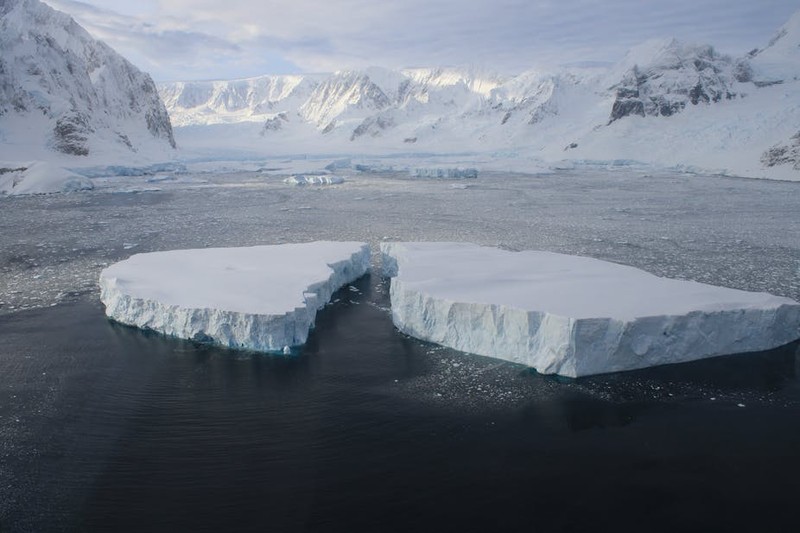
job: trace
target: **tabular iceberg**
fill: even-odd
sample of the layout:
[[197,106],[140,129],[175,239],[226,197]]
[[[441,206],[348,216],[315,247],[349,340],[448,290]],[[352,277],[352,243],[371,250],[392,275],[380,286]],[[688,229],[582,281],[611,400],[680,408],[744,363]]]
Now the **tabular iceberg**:
[[287,184],[300,186],[309,185],[333,185],[345,183],[344,177],[333,175],[293,175],[287,178],[282,181]]
[[365,274],[369,267],[370,253],[368,244],[356,242],[313,242],[309,243],[250,247],[195,249],[138,254],[102,270],[100,277],[101,299],[105,305],[107,316],[119,322],[182,338],[211,342],[229,347],[266,351],[280,351],[287,347],[305,343],[309,330],[314,324],[316,311],[325,305],[336,290]]
[[764,350],[780,346],[800,338],[800,304],[787,298],[658,277],[638,269],[590,258],[535,251],[512,252],[465,243],[381,243],[384,275],[392,278],[390,291],[393,322],[405,334],[464,351],[524,364],[542,373],[575,377],[626,370],[730,354]]

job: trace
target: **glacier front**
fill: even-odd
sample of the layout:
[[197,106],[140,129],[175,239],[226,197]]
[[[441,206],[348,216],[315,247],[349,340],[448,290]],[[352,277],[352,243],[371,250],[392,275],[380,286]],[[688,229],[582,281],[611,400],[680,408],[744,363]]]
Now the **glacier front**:
[[634,369],[724,355],[772,349],[800,338],[800,304],[787,298],[659,277],[635,268],[590,258],[537,251],[513,252],[466,243],[392,243],[381,243],[384,276],[392,278],[390,291],[393,322],[399,330],[408,335],[464,351],[524,364],[542,373],[576,377]]
[[317,310],[325,305],[336,290],[364,275],[369,268],[370,248],[363,242],[318,242],[234,248],[190,249],[138,254],[101,271],[99,282],[107,316],[121,323],[182,338],[214,343],[222,346],[272,352],[303,344],[314,324]]

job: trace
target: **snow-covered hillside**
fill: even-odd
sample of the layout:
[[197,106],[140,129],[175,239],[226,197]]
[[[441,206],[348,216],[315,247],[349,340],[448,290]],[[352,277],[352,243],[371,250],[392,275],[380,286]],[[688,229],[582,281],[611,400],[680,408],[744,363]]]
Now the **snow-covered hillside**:
[[175,127],[195,124],[213,124],[235,122],[264,122],[285,111],[298,109],[310,96],[319,83],[314,76],[266,76],[234,81],[184,82],[162,85],[160,91],[162,98],[169,109],[185,111],[173,114],[172,120]]
[[800,12],[784,25],[766,47],[739,59],[723,54],[708,44],[683,43],[673,39],[647,42],[631,50],[618,64],[608,68],[559,69],[551,71],[529,71],[510,77],[468,69],[438,68],[394,71],[378,68],[309,76],[270,76],[248,80],[162,84],[159,88],[184,146],[211,151],[232,148],[270,155],[308,153],[496,152],[520,154],[548,161],[585,161],[632,160],[650,164],[757,177],[800,179],[798,165],[800,112]]
[[0,152],[0,160],[52,159],[53,155],[123,157],[138,153],[170,155],[175,144],[169,116],[149,75],[142,72],[105,44],[94,39],[70,17],[36,0],[0,0]]
[[798,11],[780,28],[769,42],[763,49],[753,50],[749,55],[754,71],[754,78],[757,83],[762,84],[781,82],[797,81],[800,76],[800,11]]
[[[562,119],[576,115],[607,123],[608,109],[595,118],[594,100],[603,97],[592,84],[580,82],[599,77],[596,72],[531,72],[511,78],[460,69],[415,69],[396,71],[371,67],[363,71],[341,71],[330,75],[303,77],[302,89],[272,100],[255,96],[255,87],[272,85],[282,77],[266,77],[244,80],[161,84],[159,88],[177,128],[182,146],[209,149],[229,147],[269,153],[340,152],[456,151],[529,147],[532,133],[557,130],[563,126],[574,132],[575,120],[567,124]],[[249,87],[246,97],[242,97],[242,87]],[[230,106],[231,101],[251,104]]]

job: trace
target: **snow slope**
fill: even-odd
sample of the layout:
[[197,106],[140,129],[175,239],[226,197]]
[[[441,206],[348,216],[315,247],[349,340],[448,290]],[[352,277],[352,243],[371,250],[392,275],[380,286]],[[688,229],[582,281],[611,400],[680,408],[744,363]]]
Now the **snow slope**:
[[764,49],[752,51],[750,55],[754,78],[762,83],[797,81],[800,76],[800,11],[798,11],[778,30]]
[[97,156],[101,154],[130,158],[135,152],[171,157],[175,142],[168,114],[151,79],[105,44],[95,40],[70,17],[36,0],[1,0],[0,6],[0,159],[53,159],[53,152],[70,156]]
[[314,242],[242,248],[214,248],[137,254],[102,271],[100,277],[101,297],[109,317],[122,323],[182,338],[214,343],[229,347],[273,352],[305,343],[317,311],[325,305],[336,290],[362,276],[369,269],[370,252],[367,244],[354,242]]
[[94,188],[92,181],[85,177],[61,168],[55,167],[47,162],[35,161],[22,163],[12,162],[0,162],[0,194],[16,195],[43,194],[89,190]]
[[464,243],[381,243],[384,274],[392,278],[390,291],[393,322],[403,333],[464,351],[525,364],[540,372],[574,377],[626,370],[729,354],[766,350],[800,339],[800,304],[786,298],[664,278],[630,267],[589,258],[544,252],[512,252]]
[[[269,155],[320,154],[464,153],[523,154],[555,164],[627,159],[662,167],[678,167],[706,172],[779,179],[800,179],[797,136],[800,130],[800,13],[781,28],[767,47],[738,59],[716,51],[711,45],[683,43],[673,39],[647,42],[631,50],[618,64],[608,68],[579,68],[526,72],[513,76],[502,76],[470,69],[440,68],[393,70],[375,68],[322,75],[292,77],[292,91],[277,91],[275,99],[236,97],[255,80],[163,84],[160,88],[184,146],[210,151],[231,148]],[[282,77],[266,77],[257,82],[272,87]]]

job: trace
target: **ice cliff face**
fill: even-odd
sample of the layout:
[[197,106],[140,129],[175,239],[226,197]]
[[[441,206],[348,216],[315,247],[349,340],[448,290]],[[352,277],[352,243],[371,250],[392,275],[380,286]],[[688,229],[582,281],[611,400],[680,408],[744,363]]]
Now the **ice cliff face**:
[[390,291],[392,320],[399,330],[414,337],[464,351],[528,365],[541,373],[577,377],[675,363],[728,354],[765,350],[791,342],[800,336],[800,305],[790,299],[658,277],[635,268],[584,257],[532,251],[512,252],[464,243],[386,242],[380,244],[384,276],[391,278]]
[[149,75],[143,73],[105,44],[95,40],[70,17],[36,0],[0,0],[0,144],[5,136],[2,130],[11,130],[15,119],[39,124],[42,143],[51,149],[65,154],[83,156],[91,154],[94,140],[109,140],[134,152],[143,146],[155,142],[175,147],[170,118]]
[[107,316],[119,322],[173,336],[231,347],[263,351],[278,351],[305,343],[318,311],[328,303],[335,291],[365,274],[371,264],[368,244],[355,242],[323,242],[234,248],[209,248],[136,254],[101,271],[99,285]]

